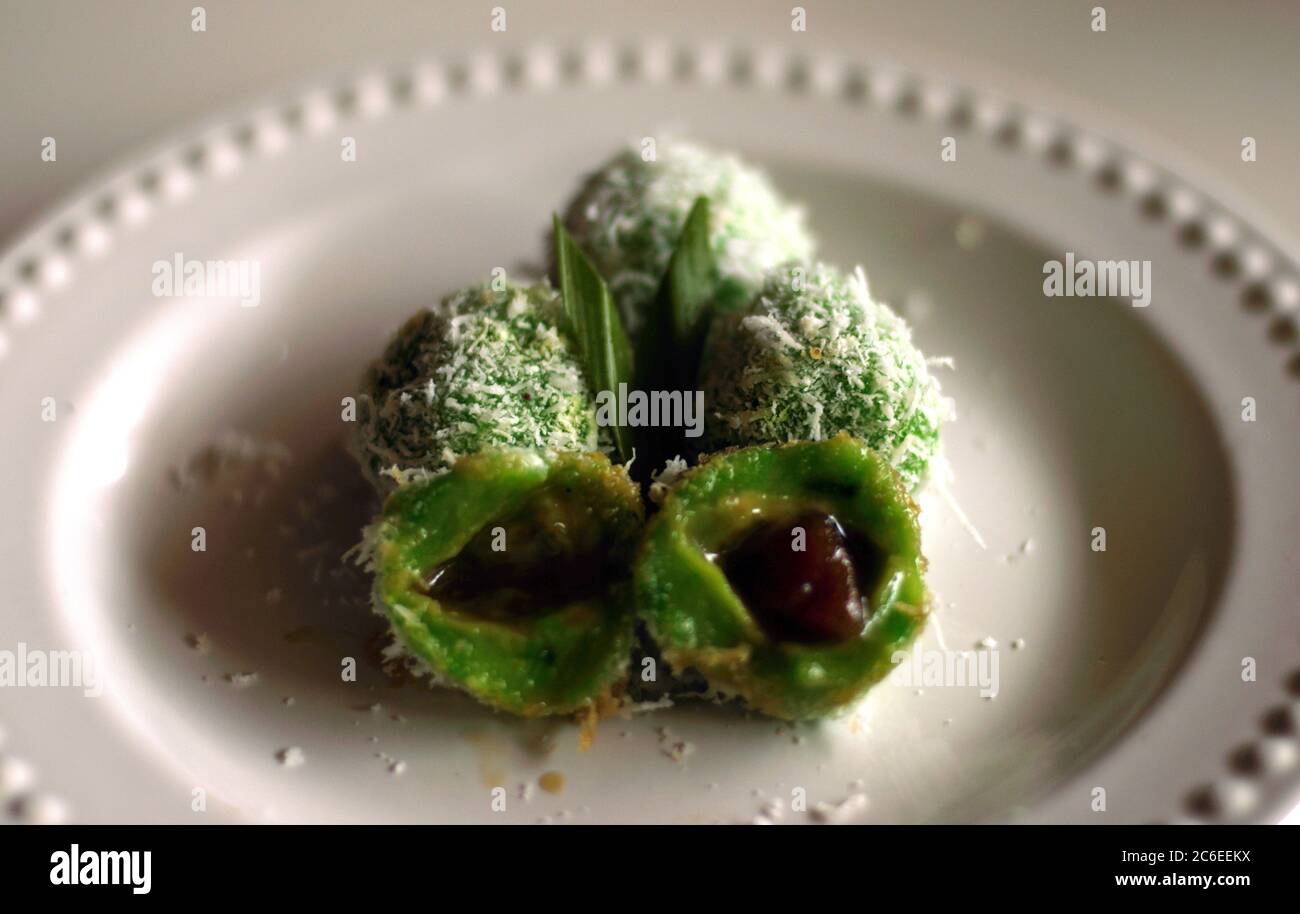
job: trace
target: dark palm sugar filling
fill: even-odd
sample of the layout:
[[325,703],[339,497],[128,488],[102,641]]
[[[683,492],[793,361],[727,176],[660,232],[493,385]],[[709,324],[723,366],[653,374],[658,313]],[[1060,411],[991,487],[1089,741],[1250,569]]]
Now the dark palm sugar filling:
[[887,555],[866,536],[844,528],[832,514],[808,512],[787,519],[765,522],[748,529],[742,538],[716,558],[733,588],[759,626],[775,641],[805,644],[823,644],[847,641],[860,635],[870,614],[870,599],[880,583]]
[[572,503],[554,491],[544,490],[512,514],[493,521],[480,529],[454,558],[436,568],[425,577],[424,594],[453,609],[498,622],[540,617],[577,602],[599,598],[607,592],[619,569],[602,542],[601,531],[581,505]]

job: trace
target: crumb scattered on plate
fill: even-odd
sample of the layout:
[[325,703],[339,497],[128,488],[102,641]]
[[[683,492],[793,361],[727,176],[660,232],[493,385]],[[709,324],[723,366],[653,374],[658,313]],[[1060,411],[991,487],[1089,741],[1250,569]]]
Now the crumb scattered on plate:
[[291,746],[280,750],[276,754],[276,758],[283,767],[292,768],[300,767],[305,764],[306,758],[304,751],[299,747],[295,746]]

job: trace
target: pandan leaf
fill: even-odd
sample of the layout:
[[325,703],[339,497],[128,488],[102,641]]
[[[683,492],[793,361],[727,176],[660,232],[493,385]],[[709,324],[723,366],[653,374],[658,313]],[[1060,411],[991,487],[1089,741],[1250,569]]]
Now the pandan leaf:
[[676,244],[652,307],[645,336],[647,351],[654,350],[658,357],[641,360],[647,371],[658,374],[656,389],[693,387],[698,370],[698,362],[710,315],[710,308],[717,290],[718,273],[709,238],[710,210],[708,198],[701,196],[695,200]]
[[[636,355],[637,388],[643,390],[681,390],[686,397],[696,387],[700,358],[718,286],[718,272],[709,239],[710,216],[708,198],[701,196],[696,199],[683,226],[643,328]],[[638,451],[647,458],[643,471],[650,472],[659,469],[668,458],[684,453],[689,449],[680,428],[649,428],[639,430]]]
[[[605,282],[565,229],[559,216],[553,218],[555,242],[555,257],[563,306],[579,348],[593,392],[610,391],[617,397],[620,384],[631,384],[632,356],[630,343],[617,308]],[[613,424],[611,429],[620,458],[625,462],[632,458],[632,438],[630,428]]]

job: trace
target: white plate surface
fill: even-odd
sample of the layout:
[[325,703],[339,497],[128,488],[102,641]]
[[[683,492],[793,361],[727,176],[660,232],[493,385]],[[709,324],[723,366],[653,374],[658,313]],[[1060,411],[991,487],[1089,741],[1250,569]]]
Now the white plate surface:
[[[99,699],[74,688],[0,689],[0,784],[11,817],[101,821],[749,821],[761,813],[781,821],[1037,821],[1272,820],[1295,801],[1300,783],[1300,619],[1298,612],[1296,262],[1203,192],[1093,135],[969,94],[854,62],[636,45],[473,57],[328,84],[207,126],[136,160],[50,217],[0,260],[0,424],[5,429],[2,648],[91,651],[106,671]],[[581,176],[621,142],[668,131],[733,148],[768,167],[785,193],[805,201],[826,260],[866,266],[874,292],[904,309],[924,350],[956,359],[943,381],[961,416],[945,433],[958,499],[989,545],[980,550],[940,499],[924,501],[926,550],[940,609],[920,648],[963,650],[994,638],[999,694],[988,701],[975,688],[910,686],[897,674],[843,720],[792,726],[713,707],[682,707],[602,724],[594,748],[579,753],[574,724],[507,720],[458,696],[390,682],[376,661],[381,622],[365,610],[367,582],[339,559],[374,506],[341,450],[340,402],[398,322],[414,308],[501,265],[512,272],[540,260],[544,226]],[[1043,297],[1042,264],[1069,251],[1091,259],[1151,260],[1153,297],[1147,309],[1114,299]],[[153,296],[151,266],[179,254],[199,260],[253,259],[260,265],[261,302]],[[286,446],[290,459],[253,461],[179,487],[173,473],[227,431]],[[563,774],[560,793],[524,788],[548,770]],[[957,162],[940,160],[942,137],[957,138]],[[299,746],[306,763],[286,767],[276,754]],[[358,682],[341,680],[342,658],[357,658]],[[492,787],[506,787],[506,810],[492,811]],[[1243,397],[1255,398],[1257,422],[1242,421]],[[339,156],[344,136],[356,140],[356,162]],[[1107,551],[1092,550],[1093,528],[1106,528]],[[206,529],[207,552],[190,549],[197,526]]]

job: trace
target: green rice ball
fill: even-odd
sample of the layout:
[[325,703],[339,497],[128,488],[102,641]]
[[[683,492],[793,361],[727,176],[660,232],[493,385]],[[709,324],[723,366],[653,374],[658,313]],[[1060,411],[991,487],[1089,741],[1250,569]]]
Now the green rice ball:
[[565,226],[600,271],[618,303],[629,333],[634,335],[642,325],[694,201],[701,195],[710,198],[711,243],[722,277],[741,286],[740,299],[748,299],[767,270],[786,261],[804,261],[812,257],[815,243],[804,225],[803,210],[780,197],[765,174],[736,157],[687,142],[659,142],[650,162],[638,146],[622,151],[589,178],[567,208]]
[[559,295],[546,283],[526,287],[502,282],[498,290],[487,284],[468,287],[409,318],[363,378],[354,448],[365,472],[381,490],[447,470],[461,456],[496,447],[522,447],[545,453],[598,451],[599,438],[593,402],[574,342],[569,337]]
[[774,269],[746,308],[717,317],[709,333],[702,358],[700,382],[708,411],[702,443],[704,451],[761,443],[824,439],[843,431],[860,439],[887,458],[913,490],[919,486],[938,447],[940,426],[953,412],[921,351],[912,343],[910,326],[887,306],[872,300],[862,268],[847,275],[828,265]]

